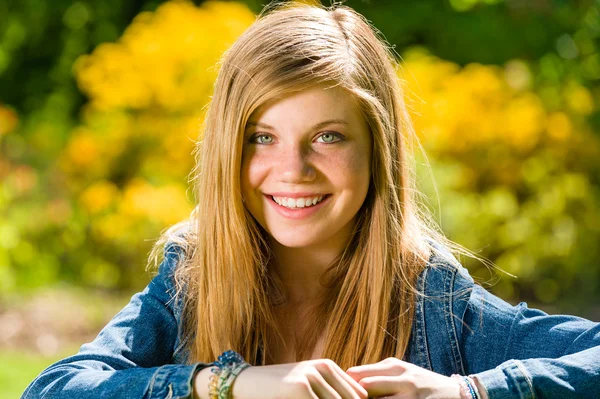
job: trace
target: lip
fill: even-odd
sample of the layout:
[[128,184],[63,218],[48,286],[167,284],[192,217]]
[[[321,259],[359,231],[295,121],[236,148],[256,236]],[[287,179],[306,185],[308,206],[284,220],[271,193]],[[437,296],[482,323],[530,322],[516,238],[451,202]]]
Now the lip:
[[274,193],[265,193],[266,196],[284,197],[291,198],[316,197],[328,195],[325,193],[316,193],[306,192],[292,193],[276,192]]
[[[286,218],[295,220],[302,219],[306,218],[314,214],[328,202],[331,197],[329,194],[325,194],[326,197],[320,202],[317,204],[309,207],[303,208],[298,208],[292,209],[282,206],[278,204],[272,199],[272,195],[270,195],[265,194],[265,197],[278,214]],[[304,193],[300,193],[303,195],[297,195],[293,197],[288,194],[283,195],[279,195],[273,194],[274,195],[283,197],[287,196],[291,198],[300,197],[306,196],[318,196],[313,194],[307,195]]]

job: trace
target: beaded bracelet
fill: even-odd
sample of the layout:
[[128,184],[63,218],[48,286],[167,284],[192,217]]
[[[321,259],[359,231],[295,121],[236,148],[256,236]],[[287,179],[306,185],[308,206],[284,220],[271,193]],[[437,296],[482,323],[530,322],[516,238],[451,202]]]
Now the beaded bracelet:
[[460,399],[480,399],[480,395],[476,386],[469,377],[463,376],[456,374],[450,376],[455,379],[459,383],[460,389]]
[[230,399],[231,388],[235,379],[245,368],[249,367],[249,364],[245,362],[242,356],[232,350],[228,350],[218,357],[218,360],[214,362],[214,366],[211,370],[213,374],[210,376],[209,383],[209,395],[210,399]]
[[[480,393],[476,383],[476,379],[475,379],[474,375],[470,375],[467,377],[471,384],[472,388],[473,388],[475,393],[476,399],[482,399],[482,395]],[[485,387],[484,388],[485,390]]]

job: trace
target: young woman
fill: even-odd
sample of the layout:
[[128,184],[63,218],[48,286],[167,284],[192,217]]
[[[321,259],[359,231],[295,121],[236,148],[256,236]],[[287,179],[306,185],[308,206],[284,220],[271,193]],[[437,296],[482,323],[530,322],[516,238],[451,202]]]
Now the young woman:
[[157,244],[154,254],[165,253],[157,276],[100,333],[93,342],[82,346],[80,352],[49,367],[26,389],[23,398],[313,398],[545,398],[598,397],[600,393],[600,324],[572,316],[550,316],[521,304],[513,307],[478,286],[451,253],[466,253],[439,235],[417,202],[411,158],[414,138],[395,73],[393,57],[363,17],[346,7],[323,8],[299,5],[283,7],[261,16],[225,54],[199,145],[195,182],[198,204],[189,220],[170,229]]

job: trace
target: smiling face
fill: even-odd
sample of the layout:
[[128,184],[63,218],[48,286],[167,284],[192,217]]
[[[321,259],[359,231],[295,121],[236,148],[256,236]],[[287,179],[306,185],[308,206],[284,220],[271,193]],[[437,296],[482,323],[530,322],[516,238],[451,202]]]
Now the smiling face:
[[369,186],[371,157],[371,138],[368,127],[350,93],[339,87],[316,86],[310,89],[272,100],[259,107],[251,116],[246,127],[241,172],[242,193],[247,209],[275,242],[283,246],[297,248],[320,247],[339,247],[345,245],[351,234],[356,215],[366,197]]

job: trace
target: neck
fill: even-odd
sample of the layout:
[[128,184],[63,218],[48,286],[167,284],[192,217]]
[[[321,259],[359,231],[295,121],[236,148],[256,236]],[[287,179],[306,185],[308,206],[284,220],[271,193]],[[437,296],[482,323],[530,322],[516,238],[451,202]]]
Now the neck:
[[272,239],[270,244],[274,254],[274,260],[272,264],[274,271],[279,276],[288,295],[288,304],[292,305],[309,304],[319,300],[325,289],[319,282],[325,272],[343,252],[347,244],[350,234],[346,234],[334,241],[331,240],[307,247],[297,248],[284,246]]

